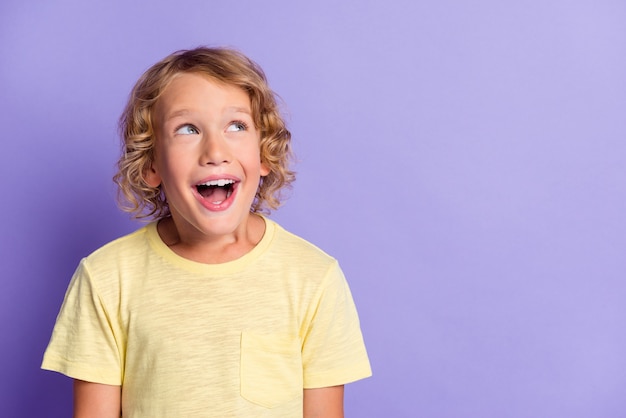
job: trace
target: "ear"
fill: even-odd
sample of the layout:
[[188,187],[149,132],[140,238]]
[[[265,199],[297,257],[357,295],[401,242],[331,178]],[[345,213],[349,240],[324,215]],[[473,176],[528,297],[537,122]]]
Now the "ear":
[[145,170],[144,177],[147,184],[151,187],[152,187],[156,188],[160,186],[162,179],[160,175],[154,165],[154,162],[151,162],[149,167]]
[[261,162],[260,171],[261,178],[262,177],[267,176],[271,171],[269,167],[263,162]]

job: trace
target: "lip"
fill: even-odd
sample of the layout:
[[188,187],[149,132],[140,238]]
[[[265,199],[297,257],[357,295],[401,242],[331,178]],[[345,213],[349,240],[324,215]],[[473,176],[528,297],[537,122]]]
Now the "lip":
[[[216,174],[207,177],[195,183],[191,188],[193,194],[200,204],[209,211],[216,212],[224,211],[231,207],[235,200],[238,193],[239,186],[241,182],[241,179],[235,176],[226,174]],[[198,192],[197,187],[198,185],[217,180],[231,180],[234,182],[230,196],[219,204],[214,204],[206,199]]]
[[242,180],[238,177],[233,175],[225,174],[214,174],[212,175],[207,177],[197,182],[193,185],[194,189],[197,185],[203,184],[208,182],[222,179],[235,181],[233,182],[237,183],[241,181]]

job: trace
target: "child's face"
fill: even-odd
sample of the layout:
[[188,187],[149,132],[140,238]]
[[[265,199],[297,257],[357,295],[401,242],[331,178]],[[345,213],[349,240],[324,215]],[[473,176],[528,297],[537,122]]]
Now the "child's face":
[[173,218],[181,238],[202,239],[235,233],[246,227],[251,206],[261,178],[270,172],[260,160],[259,133],[254,125],[249,97],[243,90],[237,87],[219,83],[206,76],[192,73],[181,73],[169,84],[154,107],[154,119],[156,139],[154,160],[147,174],[148,183],[152,186],[162,185]]

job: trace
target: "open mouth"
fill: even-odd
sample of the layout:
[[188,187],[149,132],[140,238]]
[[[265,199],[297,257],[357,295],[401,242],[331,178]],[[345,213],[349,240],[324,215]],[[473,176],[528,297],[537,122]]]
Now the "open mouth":
[[236,181],[229,179],[219,179],[196,185],[197,192],[205,199],[211,203],[217,205],[222,203],[232,195]]

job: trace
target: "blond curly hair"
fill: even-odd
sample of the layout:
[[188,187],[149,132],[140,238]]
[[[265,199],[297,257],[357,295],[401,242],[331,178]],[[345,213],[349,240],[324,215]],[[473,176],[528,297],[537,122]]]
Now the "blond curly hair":
[[150,187],[145,176],[153,161],[155,144],[155,134],[153,120],[153,110],[162,93],[174,77],[180,73],[198,73],[206,75],[220,82],[239,87],[247,93],[250,99],[254,123],[260,134],[260,161],[269,168],[270,173],[262,178],[251,208],[251,212],[267,212],[280,206],[280,191],[295,181],[295,173],[288,168],[291,157],[291,135],[280,113],[276,95],[270,88],[263,70],[254,62],[238,51],[227,48],[216,48],[200,47],[194,49],[177,51],[151,67],[142,75],[132,90],[127,104],[120,119],[120,132],[123,150],[117,165],[118,170],[113,179],[118,186],[118,200],[122,209],[133,214],[135,218],[159,219],[170,215],[168,203],[160,187]]

